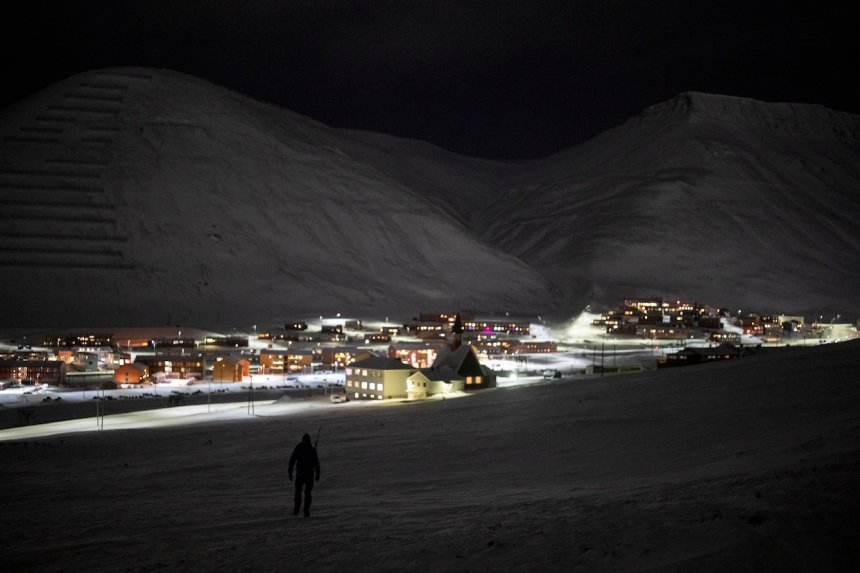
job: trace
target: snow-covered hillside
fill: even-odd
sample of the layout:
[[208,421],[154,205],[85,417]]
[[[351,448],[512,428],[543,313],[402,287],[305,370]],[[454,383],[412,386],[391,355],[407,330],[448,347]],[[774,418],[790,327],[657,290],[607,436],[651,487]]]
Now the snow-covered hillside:
[[810,105],[774,104],[741,98],[689,93],[646,110],[641,115],[583,145],[532,164],[517,175],[517,191],[502,200],[493,213],[496,222],[484,235],[488,240],[526,260],[565,287],[571,299],[610,300],[645,294],[670,295],[765,311],[780,311],[860,313],[856,286],[860,276],[860,117]]
[[161,70],[111,69],[75,76],[31,97],[3,114],[0,183],[5,205],[0,262],[15,275],[3,288],[11,324],[80,324],[189,323],[228,326],[309,314],[359,310],[382,314],[414,313],[419,307],[448,308],[454,306],[545,309],[550,297],[543,277],[518,260],[480,242],[470,230],[385,171],[387,156],[377,166],[349,155],[350,138],[313,121],[186,76]]
[[0,114],[0,196],[3,200],[0,263],[7,272],[3,287],[6,326],[190,323],[218,328],[335,312],[393,315],[454,306],[570,316],[589,303],[614,304],[619,297],[657,294],[761,310],[860,313],[854,285],[860,278],[858,117],[813,106],[778,104],[692,93],[646,110],[642,115],[576,148],[537,162],[501,163],[456,156],[428,144],[376,134],[338,130],[191,77],[164,70],[116,68],[69,77]]
[[[260,403],[249,416],[244,393],[234,406],[163,408],[120,431],[113,416],[104,418],[104,432],[90,418],[88,433],[77,432],[81,419],[45,426],[0,431],[1,505],[6,524],[3,564],[7,571],[230,571],[857,571],[860,560],[857,533],[860,528],[860,387],[857,383],[860,354],[857,341],[805,349],[793,348],[720,363],[616,376],[574,379],[526,387],[480,391],[463,398],[414,403],[396,401],[335,403],[311,399]],[[292,516],[292,485],[286,478],[289,454],[304,432],[315,434],[319,427],[321,473],[309,519]]]

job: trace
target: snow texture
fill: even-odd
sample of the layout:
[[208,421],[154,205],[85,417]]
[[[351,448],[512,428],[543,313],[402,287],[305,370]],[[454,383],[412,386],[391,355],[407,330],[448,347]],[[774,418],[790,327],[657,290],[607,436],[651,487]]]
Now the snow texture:
[[[63,425],[0,430],[0,465],[3,469],[4,568],[13,571],[565,571],[696,570],[856,571],[860,562],[856,533],[860,528],[860,385],[860,341],[806,348],[781,349],[722,363],[614,376],[570,379],[521,387],[484,390],[459,399],[409,403],[395,401],[336,404],[316,399],[261,400],[251,416],[243,403],[213,405],[212,413],[180,407],[159,409],[162,417],[185,418],[181,427],[158,422],[135,429],[116,429],[122,416],[105,416],[104,431],[96,431],[93,419],[62,422],[68,430],[89,422],[91,432],[62,433]],[[322,475],[309,519],[291,515],[292,489],[286,478],[288,456],[305,431],[314,435],[319,427]],[[72,408],[54,403],[41,409]]]
[[609,305],[626,296],[665,295],[764,311],[860,313],[854,286],[860,278],[858,117],[810,105],[776,104],[694,93],[679,96],[576,148],[536,162],[504,163],[459,157],[424,143],[376,134],[332,129],[309,119],[167,69],[110,68],[73,76],[22,101],[0,114],[0,195],[3,201],[0,264],[11,272],[3,284],[5,326],[193,324],[216,328],[345,311],[397,315],[427,308],[527,311],[566,318],[589,304]]

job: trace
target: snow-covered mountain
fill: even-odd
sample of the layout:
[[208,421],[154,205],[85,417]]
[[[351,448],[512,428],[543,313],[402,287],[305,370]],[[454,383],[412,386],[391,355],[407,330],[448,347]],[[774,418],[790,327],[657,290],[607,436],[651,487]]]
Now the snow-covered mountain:
[[569,299],[608,300],[651,293],[767,311],[860,313],[860,157],[860,116],[835,112],[820,106],[766,103],[742,98],[688,93],[645,110],[642,114],[578,147],[531,164],[516,175],[516,183],[492,212],[493,223],[482,236],[496,245],[523,258],[564,287]]
[[[525,263],[477,240],[478,235],[387,171],[397,174],[399,158],[300,116],[180,74],[161,70],[107,69],[68,78],[3,113],[0,182],[4,205],[0,262],[7,271],[4,291],[10,323],[41,324],[55,321],[81,324],[190,323],[228,326],[340,311],[412,314],[421,308],[479,307],[540,309],[550,303],[548,283]],[[374,163],[352,156],[352,148],[378,157]]]
[[656,294],[764,310],[860,313],[855,286],[860,278],[859,117],[808,105],[768,104],[751,100],[691,93],[657,106],[581,146],[540,161],[504,163],[460,157],[424,143],[377,134],[332,129],[301,116],[184,75],[164,70],[116,68],[83,73],[56,84],[0,113],[0,266],[5,269],[3,318],[8,326],[191,323],[222,328],[334,312],[392,315],[453,306],[566,315],[590,303],[611,304],[620,296]]

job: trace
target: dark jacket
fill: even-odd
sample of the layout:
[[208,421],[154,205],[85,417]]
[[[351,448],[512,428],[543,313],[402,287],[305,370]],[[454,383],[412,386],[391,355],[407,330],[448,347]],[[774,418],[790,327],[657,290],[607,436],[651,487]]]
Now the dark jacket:
[[289,460],[289,465],[288,472],[291,477],[295,468],[297,476],[307,479],[319,479],[320,473],[320,466],[316,450],[313,446],[309,435],[305,434],[302,441],[295,448]]

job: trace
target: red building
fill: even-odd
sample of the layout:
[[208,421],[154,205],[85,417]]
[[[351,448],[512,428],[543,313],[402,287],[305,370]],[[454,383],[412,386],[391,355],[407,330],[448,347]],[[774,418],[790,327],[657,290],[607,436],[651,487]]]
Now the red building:
[[250,362],[247,360],[228,356],[228,357],[219,358],[213,365],[213,380],[221,382],[241,382],[246,377],[250,377]]
[[0,380],[12,380],[18,383],[28,385],[47,383],[59,385],[66,384],[66,370],[67,366],[64,362],[57,360],[37,360],[31,361],[9,360],[1,360],[0,365]]

